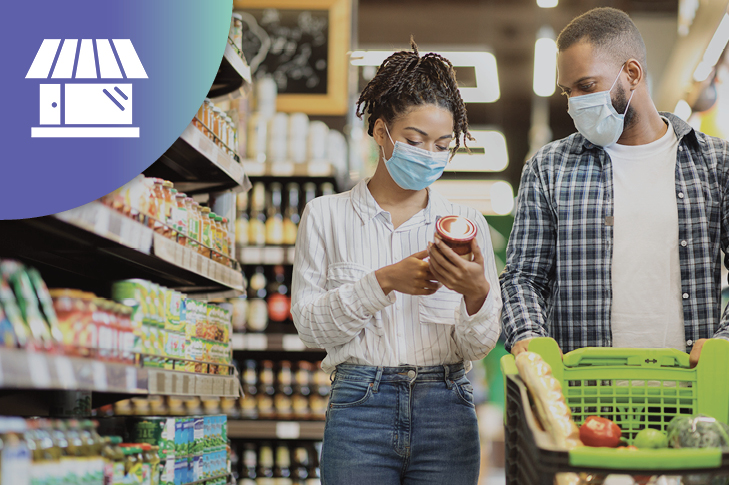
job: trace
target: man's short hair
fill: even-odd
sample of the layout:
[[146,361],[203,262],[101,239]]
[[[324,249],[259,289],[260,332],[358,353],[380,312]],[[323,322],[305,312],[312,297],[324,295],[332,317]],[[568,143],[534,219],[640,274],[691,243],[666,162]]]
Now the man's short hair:
[[560,33],[557,40],[558,51],[564,51],[573,45],[583,41],[589,42],[594,48],[599,49],[601,54],[613,59],[615,63],[621,65],[631,58],[638,60],[645,71],[646,69],[646,48],[641,34],[629,16],[623,11],[608,7],[602,7],[593,9],[573,19]]

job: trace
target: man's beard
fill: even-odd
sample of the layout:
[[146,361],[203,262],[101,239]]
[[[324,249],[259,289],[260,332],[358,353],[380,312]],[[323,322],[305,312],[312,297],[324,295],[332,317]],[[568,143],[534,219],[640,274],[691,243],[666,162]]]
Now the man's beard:
[[[628,106],[629,98],[622,86],[623,85],[617,84],[615,97],[611,99],[613,106],[618,113],[621,114],[625,113],[623,131],[624,131],[633,125],[638,121],[638,117],[632,105]],[[626,111],[626,107],[628,107],[627,113]]]

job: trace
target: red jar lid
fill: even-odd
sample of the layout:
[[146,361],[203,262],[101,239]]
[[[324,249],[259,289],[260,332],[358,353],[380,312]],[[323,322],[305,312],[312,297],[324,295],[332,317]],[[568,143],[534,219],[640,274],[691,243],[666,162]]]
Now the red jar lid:
[[436,231],[442,238],[454,241],[462,241],[464,242],[472,240],[476,236],[477,228],[475,224],[466,218],[456,215],[447,215],[439,218],[436,223]]

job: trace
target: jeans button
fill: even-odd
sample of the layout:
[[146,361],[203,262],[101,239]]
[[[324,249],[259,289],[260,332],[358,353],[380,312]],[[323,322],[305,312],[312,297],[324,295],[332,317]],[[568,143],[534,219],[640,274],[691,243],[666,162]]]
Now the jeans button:
[[409,378],[413,379],[416,375],[415,371],[411,370],[407,372],[409,373],[407,374]]

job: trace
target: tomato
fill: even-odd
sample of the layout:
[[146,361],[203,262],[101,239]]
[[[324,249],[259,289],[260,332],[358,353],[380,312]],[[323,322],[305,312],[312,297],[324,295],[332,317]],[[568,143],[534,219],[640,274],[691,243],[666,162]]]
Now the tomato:
[[616,447],[620,444],[621,438],[621,429],[615,423],[608,419],[597,416],[589,416],[580,427],[580,439],[586,446],[601,447]]

